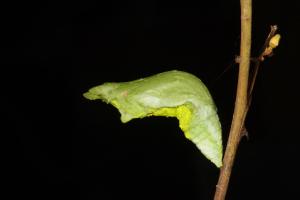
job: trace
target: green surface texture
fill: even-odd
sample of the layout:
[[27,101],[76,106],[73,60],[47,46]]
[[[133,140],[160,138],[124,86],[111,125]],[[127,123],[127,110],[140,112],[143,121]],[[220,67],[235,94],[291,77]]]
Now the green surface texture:
[[84,93],[84,97],[91,100],[95,100],[99,99],[116,107],[121,114],[121,121],[125,123],[133,119],[151,116],[156,116],[177,117],[179,121],[179,125],[188,139],[192,141],[205,156],[218,167],[222,167],[222,134],[221,127],[214,102],[208,90],[201,80],[189,73],[175,70],[157,74],[149,77],[127,82],[113,83],[107,83],[91,88],[88,92]]

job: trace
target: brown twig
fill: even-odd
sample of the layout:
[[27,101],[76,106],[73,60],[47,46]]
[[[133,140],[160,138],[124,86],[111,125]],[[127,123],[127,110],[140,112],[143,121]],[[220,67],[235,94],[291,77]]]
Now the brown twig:
[[231,173],[233,164],[237,149],[240,139],[241,131],[243,126],[244,114],[247,106],[248,88],[248,81],[250,60],[251,42],[251,33],[252,11],[252,0],[240,0],[241,8],[241,34],[240,55],[240,59],[238,81],[236,98],[234,111],[232,123],[229,136],[225,153],[223,161],[223,166],[221,169],[218,183],[216,189],[214,200],[224,200],[225,198]]
[[[273,48],[276,48],[274,47],[270,47],[270,42],[272,38],[276,35],[278,29],[277,25],[271,25],[269,34],[268,35],[259,53],[258,57],[250,58],[250,60],[254,63],[252,75],[249,82],[248,94],[247,105],[246,109],[244,114],[243,121],[245,121],[247,114],[252,102],[252,96],[254,87],[259,69],[260,65],[265,59],[265,57],[269,57],[273,55]],[[246,128],[244,124],[242,131],[241,137],[246,136],[248,137],[248,133]],[[236,62],[239,63],[240,61],[240,57],[236,57]]]
[[[244,114],[243,121],[245,121],[246,117],[252,102],[252,99],[253,91],[256,80],[260,65],[265,59],[266,56],[271,56],[273,52],[272,53],[273,48],[272,47],[271,49],[269,44],[271,39],[275,36],[278,29],[277,25],[272,25],[269,33],[261,50],[259,55],[255,60],[254,70],[252,76],[251,80],[250,78],[248,93],[247,106]],[[243,125],[243,130],[246,130],[245,125]],[[241,137],[244,136],[242,133]],[[247,133],[246,136],[248,136]]]
[[[247,135],[247,131],[244,125],[245,120],[250,106],[252,101],[252,95],[258,72],[261,62],[264,62],[265,57],[269,57],[273,54],[273,50],[278,44],[280,39],[280,35],[276,34],[278,27],[275,25],[271,26],[271,29],[259,54],[258,58],[250,58],[251,44],[251,20],[252,4],[251,0],[240,0],[241,4],[241,34],[240,57],[236,58],[236,62],[240,63],[239,68],[239,72],[238,85],[235,106],[233,118],[228,141],[223,161],[223,166],[221,169],[215,195],[214,200],[224,200],[225,198],[231,173],[234,160],[238,146],[242,136]],[[254,69],[248,86],[248,80],[249,72],[250,60],[254,62]]]
[[259,69],[260,64],[264,61],[264,57],[266,56],[270,56],[272,53],[272,51],[268,51],[270,41],[275,35],[278,29],[277,25],[272,25],[270,29],[270,31],[260,52],[258,57],[255,60],[254,70],[253,73],[250,84],[249,83],[248,98],[248,107],[249,107],[251,103],[250,103],[252,98],[252,94],[253,90],[256,80]]

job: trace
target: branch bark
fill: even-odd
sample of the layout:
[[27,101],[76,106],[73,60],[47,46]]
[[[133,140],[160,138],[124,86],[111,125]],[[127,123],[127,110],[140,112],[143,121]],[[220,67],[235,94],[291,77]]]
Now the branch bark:
[[238,81],[236,98],[234,112],[230,131],[225,153],[223,160],[223,166],[221,169],[219,178],[215,193],[214,200],[224,200],[225,198],[232,169],[236,153],[241,136],[241,132],[244,124],[245,117],[245,113],[247,108],[248,86],[249,69],[250,63],[251,41],[251,35],[252,13],[252,0],[240,0],[241,14],[241,32],[240,55],[240,59]]

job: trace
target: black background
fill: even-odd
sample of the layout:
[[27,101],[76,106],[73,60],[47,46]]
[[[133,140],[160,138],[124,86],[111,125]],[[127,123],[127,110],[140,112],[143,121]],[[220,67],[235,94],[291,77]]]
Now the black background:
[[[3,136],[4,155],[2,159],[4,190],[10,199],[22,198],[43,199],[212,199],[219,170],[205,158],[192,143],[186,140],[177,125],[177,119],[151,118],[133,121],[127,124],[120,123],[118,110],[99,102],[92,102],[82,98],[82,93],[91,87],[107,81],[127,81],[174,69],[183,70],[197,75],[208,87],[214,98],[223,127],[224,145],[227,138],[234,104],[237,67],[230,64],[239,51],[240,18],[239,1],[164,1],[147,0],[143,1],[74,2],[70,3],[48,1],[16,3],[12,2],[2,6],[3,60],[2,86],[4,119]],[[299,94],[298,86],[299,50],[299,7],[297,1],[254,1],[253,20],[253,56],[257,55],[272,24],[278,24],[283,39],[272,57],[262,64],[255,91],[253,104],[248,117],[247,126],[250,136],[250,140],[243,139],[238,152],[228,192],[227,199],[294,199],[298,197],[299,149],[298,110]],[[229,69],[219,78],[220,74],[230,65]]]

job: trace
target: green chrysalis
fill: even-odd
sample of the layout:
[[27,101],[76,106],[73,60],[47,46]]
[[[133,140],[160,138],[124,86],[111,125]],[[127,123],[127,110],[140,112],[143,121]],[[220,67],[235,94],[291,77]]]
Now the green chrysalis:
[[179,125],[186,137],[194,143],[206,157],[214,163],[218,167],[222,167],[222,138],[221,127],[213,100],[208,90],[201,80],[195,76],[186,72],[173,70],[161,73],[148,77],[128,82],[114,83],[105,83],[99,86],[94,87],[84,94],[87,99],[94,100],[100,99],[107,103],[111,104],[117,108],[121,114],[121,121],[124,123],[136,118],[141,118],[149,116],[156,116],[177,117],[179,121]]

